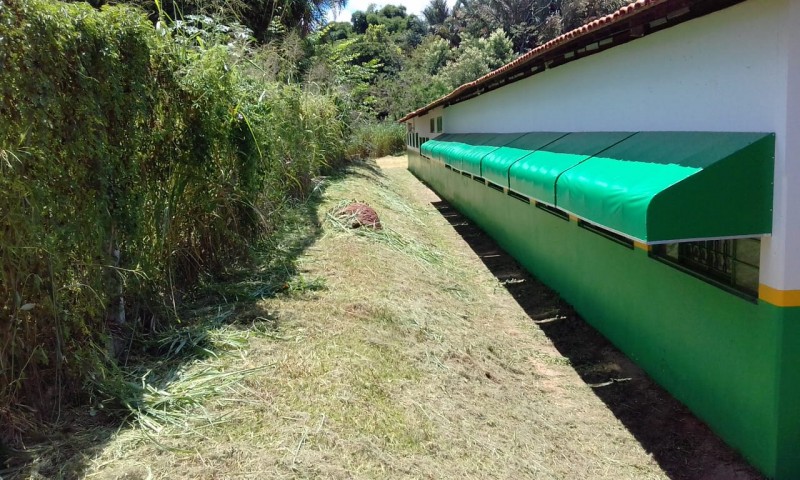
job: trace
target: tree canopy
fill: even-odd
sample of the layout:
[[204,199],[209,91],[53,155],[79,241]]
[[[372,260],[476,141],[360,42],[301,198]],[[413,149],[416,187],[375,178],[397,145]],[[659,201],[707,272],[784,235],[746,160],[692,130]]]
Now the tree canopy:
[[[473,80],[503,65],[522,53],[600,16],[608,14],[626,4],[628,0],[456,0],[452,5],[446,0],[430,0],[419,16],[409,12],[405,6],[392,4],[371,4],[364,10],[353,11],[350,21],[327,21],[328,12],[341,10],[348,0],[157,0],[127,0],[146,8],[155,22],[161,14],[184,20],[187,26],[196,24],[239,25],[239,31],[249,32],[266,77],[286,82],[305,84],[308,88],[336,90],[351,105],[354,114],[377,119],[394,119],[439,97],[462,84]],[[110,0],[88,0],[96,7]]]

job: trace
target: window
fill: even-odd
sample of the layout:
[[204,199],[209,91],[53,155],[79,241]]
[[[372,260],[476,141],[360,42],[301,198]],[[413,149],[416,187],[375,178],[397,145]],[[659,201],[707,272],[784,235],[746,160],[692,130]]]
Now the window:
[[432,118],[430,120],[430,133],[435,133],[435,120],[436,119]]
[[687,271],[695,276],[715,284],[753,298],[757,297],[759,280],[760,252],[760,239],[754,238],[740,239],[714,240],[673,243],[654,247],[651,253],[654,257]]
[[444,117],[440,116],[436,119],[436,131],[437,133],[441,133],[443,130],[443,118]]

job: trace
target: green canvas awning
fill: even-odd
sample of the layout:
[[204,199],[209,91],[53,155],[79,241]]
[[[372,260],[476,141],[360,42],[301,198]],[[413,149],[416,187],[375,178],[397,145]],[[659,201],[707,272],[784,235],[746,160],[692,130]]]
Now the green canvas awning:
[[562,173],[589,158],[631,136],[633,132],[588,132],[584,133],[573,133],[563,136],[534,152],[530,152],[511,165],[508,173],[509,189],[524,196],[533,198],[552,205],[556,205],[556,181]]
[[597,225],[645,243],[663,243],[681,240],[754,236],[771,233],[774,154],[774,134],[764,133],[676,132],[598,132],[576,133],[537,132],[525,134],[453,134],[439,137],[423,145],[423,151],[459,170],[468,171],[519,194],[548,203]]
[[640,132],[565,171],[556,181],[556,206],[601,226],[642,242],[659,243],[681,240],[761,235],[770,233],[772,224],[772,191],[774,156],[774,134],[754,133],[675,132]]
[[481,176],[481,163],[483,158],[495,151],[499,148],[515,140],[524,135],[523,133],[512,133],[510,134],[495,134],[493,137],[483,141],[480,145],[476,145],[471,148],[463,150],[459,152],[460,166],[460,170],[470,173],[474,175]]
[[420,147],[420,153],[428,158],[440,160],[437,157],[437,150],[445,146],[450,141],[455,139],[456,135],[452,134],[443,134],[422,144]]
[[508,143],[502,147],[494,150],[483,157],[480,175],[491,182],[504,187],[509,187],[509,168],[520,159],[565,135],[565,133],[547,132],[536,132],[525,134]]
[[488,149],[492,149],[497,147],[487,147],[486,144],[490,142],[497,134],[491,133],[486,134],[482,133],[474,133],[470,134],[454,134],[454,138],[448,139],[447,144],[441,148],[437,149],[436,153],[444,163],[458,170],[464,170],[465,163],[464,159],[479,155]]

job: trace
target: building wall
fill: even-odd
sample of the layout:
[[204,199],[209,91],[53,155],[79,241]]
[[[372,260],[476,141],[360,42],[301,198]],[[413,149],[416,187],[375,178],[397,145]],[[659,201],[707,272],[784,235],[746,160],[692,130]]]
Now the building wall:
[[[730,294],[649,257],[642,249],[630,250],[450,170],[442,164],[409,151],[409,168],[454,206],[483,228],[533,273],[558,291],[577,311],[766,474],[779,480],[800,478],[800,304],[800,132],[800,2],[793,0],[748,0],[743,3],[592,56],[547,71],[444,109],[445,133],[560,131],[724,131],[775,132],[776,147],[772,237],[762,238],[759,300],[754,303]],[[419,120],[424,132],[426,128],[432,112]]]
[[[412,131],[416,133],[421,137],[432,139],[437,137],[443,133],[437,133],[435,128],[433,133],[430,128],[430,122],[433,118],[435,126],[437,117],[443,117],[444,113],[444,109],[441,107],[437,107],[424,115],[410,119],[406,124],[411,124]],[[420,150],[417,148],[409,147],[416,152]]]
[[788,21],[783,18],[788,0],[750,0],[733,7],[693,20],[580,60],[571,62],[447,108],[448,133],[538,131],[653,131],[685,130],[734,131],[775,131],[784,121],[779,110],[786,88],[786,46],[779,27]]
[[524,266],[561,295],[582,316],[708,424],[768,477],[784,480],[800,478],[800,456],[796,450],[800,436],[800,412],[796,404],[800,394],[800,308],[780,308],[764,302],[755,303],[725,291],[648,256],[644,249],[627,247],[578,226],[576,222],[559,218],[445,167],[443,163],[409,152],[409,169],[434,189],[440,196],[481,227]]
[[773,237],[762,240],[761,281],[765,294],[781,304],[781,296],[795,297],[800,306],[800,249],[791,247],[800,243],[800,207],[800,188],[791,189],[800,183],[800,118],[800,28],[800,2],[788,0],[750,0],[743,3],[583,59],[541,73],[447,108],[444,115],[448,133],[556,131],[740,131],[776,133],[775,196],[773,218]]

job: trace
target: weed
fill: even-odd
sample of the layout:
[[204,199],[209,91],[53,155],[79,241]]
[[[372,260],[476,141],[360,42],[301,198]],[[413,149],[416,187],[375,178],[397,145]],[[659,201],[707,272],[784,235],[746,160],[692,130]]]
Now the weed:
[[386,122],[387,123],[364,122],[353,127],[347,149],[347,156],[354,159],[377,158],[392,154],[396,154],[402,151],[405,147],[405,127],[399,124]]

